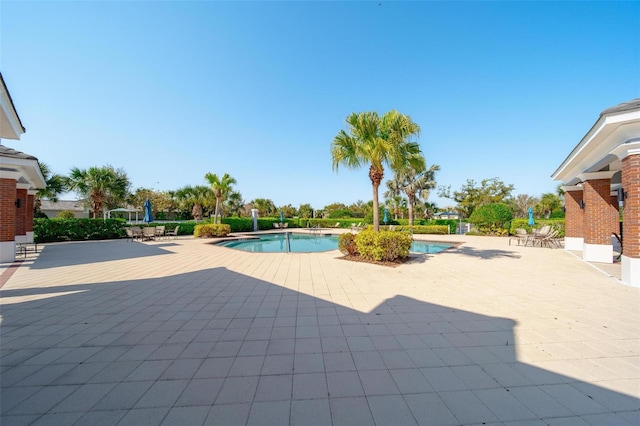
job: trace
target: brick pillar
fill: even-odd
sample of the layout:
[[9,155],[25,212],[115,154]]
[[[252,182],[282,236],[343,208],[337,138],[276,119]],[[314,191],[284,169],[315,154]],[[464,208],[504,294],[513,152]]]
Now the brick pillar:
[[620,228],[620,214],[618,202],[617,193],[615,195],[611,195],[610,198],[611,232],[614,233],[619,234]]
[[623,252],[624,256],[637,259],[640,259],[640,154],[635,155],[629,155],[622,160],[622,187],[627,196],[624,201],[623,214]]
[[579,176],[583,179],[584,215],[584,238],[583,259],[589,261],[607,263],[613,263],[613,247],[611,238],[612,226],[611,187],[611,178],[615,172],[613,171],[585,173]]
[[27,233],[33,231],[34,205],[35,201],[35,195],[28,194],[26,204],[26,213],[25,230]]
[[15,236],[26,236],[27,199],[27,189],[16,189],[16,200],[19,200],[19,205],[16,209],[15,228]]
[[583,200],[583,191],[582,187],[574,186],[564,186],[565,194],[565,249],[568,250],[582,251],[584,240],[584,210],[580,207]]
[[16,218],[16,208],[15,204],[16,196],[16,181],[12,179],[6,179],[0,178],[0,242],[14,241]]
[[0,262],[13,262],[15,259],[15,234],[16,212],[15,199],[16,201],[16,180],[12,179],[0,178]]

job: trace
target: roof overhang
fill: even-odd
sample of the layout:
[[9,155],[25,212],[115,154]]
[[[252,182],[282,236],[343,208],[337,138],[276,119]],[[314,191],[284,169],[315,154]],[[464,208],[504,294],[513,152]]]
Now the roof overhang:
[[42,189],[46,187],[46,183],[39,167],[37,159],[31,158],[22,158],[8,157],[0,155],[0,178],[15,179],[20,188],[29,189],[29,190]]
[[566,185],[575,185],[582,181],[581,175],[585,173],[591,173],[603,171],[612,171],[616,172],[621,170],[621,159],[620,152],[624,151],[624,145],[633,146],[640,142],[640,98],[628,103],[620,110],[613,108],[604,111],[596,122],[580,142],[552,175],[553,180],[561,181]]
[[0,139],[11,139],[15,140],[20,139],[20,137],[25,131],[14,105],[1,73],[0,74]]

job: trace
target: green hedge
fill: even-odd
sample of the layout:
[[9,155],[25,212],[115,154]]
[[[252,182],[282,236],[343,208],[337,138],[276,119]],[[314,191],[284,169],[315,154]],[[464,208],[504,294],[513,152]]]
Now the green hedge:
[[[124,219],[95,219],[83,218],[63,219],[55,218],[51,219],[43,218],[34,218],[34,241],[38,243],[69,241],[78,241],[126,238],[126,233],[125,229],[128,225]],[[178,235],[193,235],[197,222],[192,221],[188,222],[167,222],[146,224],[146,223],[135,225],[140,227],[164,225],[166,230],[172,230],[179,225]]]
[[96,240],[122,238],[126,236],[125,228],[126,222],[121,219],[91,219],[87,218],[67,219],[46,219],[36,218],[34,221],[34,241],[38,243],[70,241]]
[[449,227],[446,225],[420,225],[416,226],[411,226],[413,227],[405,226],[397,226],[395,230],[400,231],[411,232],[415,234],[434,234],[445,235],[449,233]]

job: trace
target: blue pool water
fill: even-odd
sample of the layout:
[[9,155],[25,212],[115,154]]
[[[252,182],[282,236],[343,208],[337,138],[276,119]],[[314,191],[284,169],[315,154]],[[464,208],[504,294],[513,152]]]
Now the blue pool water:
[[[250,252],[274,253],[283,252],[307,253],[337,250],[338,246],[338,235],[313,235],[290,233],[275,233],[262,235],[256,238],[220,242],[217,245]],[[410,251],[416,253],[422,253],[431,254],[440,252],[451,247],[451,244],[420,241],[413,241]],[[287,250],[287,236],[288,234],[288,240],[289,250]]]

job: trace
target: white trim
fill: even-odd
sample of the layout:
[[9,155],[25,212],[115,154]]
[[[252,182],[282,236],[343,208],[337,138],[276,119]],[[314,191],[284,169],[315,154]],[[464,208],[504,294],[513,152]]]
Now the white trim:
[[12,104],[8,91],[4,89],[4,84],[0,83],[0,109],[2,114],[0,117],[0,138],[7,139],[19,140],[24,131],[19,118],[17,112]]
[[610,153],[617,156],[621,160],[631,155],[636,155],[640,154],[640,142],[633,142],[631,143],[627,143],[620,145],[613,149]]
[[598,172],[592,172],[580,173],[577,177],[583,182],[592,180],[611,179],[616,172],[617,174],[617,171],[602,171]]
[[581,251],[583,250],[584,242],[584,238],[582,237],[567,237],[565,236],[564,242],[564,246],[565,250],[574,251]]
[[29,183],[28,189],[46,188],[46,182],[36,159],[24,159],[0,156],[0,164],[5,168],[9,168],[6,166],[11,166],[14,170],[0,170],[0,178],[13,179],[19,181],[23,176]]
[[15,241],[10,241],[6,242],[0,242],[0,263],[8,263],[6,262],[12,263],[15,261],[15,257],[16,247]]
[[570,182],[580,173],[592,167],[621,145],[630,145],[634,143],[629,141],[635,140],[640,134],[640,110],[634,110],[600,117],[568,156],[551,176],[553,180],[560,180],[566,182]]
[[613,244],[602,245],[604,244],[593,244],[583,243],[583,260],[590,262],[609,263],[613,263]]
[[622,283],[629,286],[634,287],[640,287],[640,258],[634,258],[628,257],[623,254],[621,257],[622,273]]
[[562,187],[565,192],[582,191],[584,189],[582,185],[565,185]]

